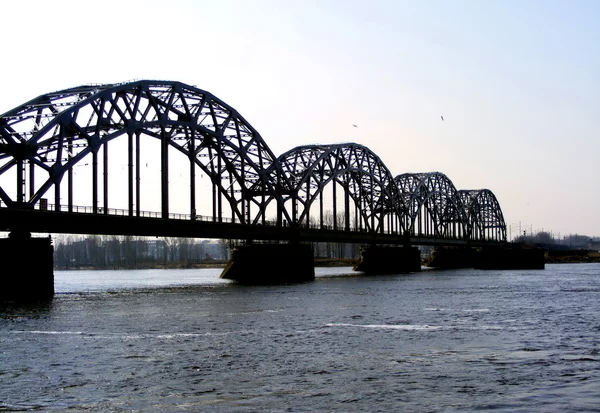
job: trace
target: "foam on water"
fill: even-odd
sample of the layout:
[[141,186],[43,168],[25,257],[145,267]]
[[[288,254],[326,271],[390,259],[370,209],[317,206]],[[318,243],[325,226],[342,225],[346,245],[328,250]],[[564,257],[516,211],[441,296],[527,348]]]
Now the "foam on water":
[[381,325],[365,325],[359,324],[337,323],[330,323],[326,325],[329,327],[353,327],[364,328],[379,329],[402,330],[408,331],[427,330],[438,330],[442,328],[441,326],[419,325],[393,325],[387,324]]

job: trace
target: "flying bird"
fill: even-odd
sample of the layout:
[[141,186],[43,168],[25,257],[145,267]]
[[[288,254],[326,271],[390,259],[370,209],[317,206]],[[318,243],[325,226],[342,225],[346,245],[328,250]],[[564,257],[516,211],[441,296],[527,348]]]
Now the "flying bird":
[[359,127],[355,124],[352,125],[356,128],[357,128]]
[[444,117],[442,116],[441,115],[441,120],[444,121]]

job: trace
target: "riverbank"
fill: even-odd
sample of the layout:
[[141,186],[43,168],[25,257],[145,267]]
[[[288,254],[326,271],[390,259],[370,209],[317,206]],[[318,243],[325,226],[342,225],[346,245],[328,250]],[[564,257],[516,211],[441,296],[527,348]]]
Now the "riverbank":
[[561,250],[559,251],[548,251],[546,254],[546,263],[552,263],[556,264],[565,263],[595,263],[600,262],[600,252],[587,250]]
[[[139,263],[135,265],[119,266],[71,266],[67,267],[61,266],[55,266],[55,270],[111,270],[134,269],[194,269],[217,268],[224,268],[228,261],[224,260],[209,260],[201,262],[175,263]],[[344,267],[353,266],[357,263],[358,259],[343,258],[339,259],[331,258],[315,258],[315,267]]]
[[[210,261],[181,263],[142,263],[130,266],[108,266],[104,267],[92,266],[78,266],[62,267],[56,266],[54,270],[109,270],[132,269],[193,269],[216,268],[224,268],[228,262],[224,260],[208,260]],[[576,250],[572,251],[553,251],[546,253],[546,264],[589,263],[596,263],[600,262],[600,253],[586,250]],[[357,265],[358,259],[350,258],[315,258],[315,267],[351,267]],[[424,265],[428,260],[424,260]]]

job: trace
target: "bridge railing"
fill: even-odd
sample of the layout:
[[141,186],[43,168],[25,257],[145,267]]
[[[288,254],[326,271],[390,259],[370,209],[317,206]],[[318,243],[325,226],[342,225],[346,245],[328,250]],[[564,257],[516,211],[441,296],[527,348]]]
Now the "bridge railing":
[[[47,208],[40,208],[40,204],[36,204],[35,209],[40,210],[46,210],[51,212],[80,213],[95,214],[100,215],[104,214],[108,215],[141,217],[146,218],[162,218],[162,213],[154,211],[135,211],[132,215],[128,209],[110,208],[106,209],[99,206],[95,212],[93,206],[78,206],[74,205],[70,207],[67,205],[63,205],[47,204]],[[195,215],[194,218],[191,214],[175,213],[169,213],[168,218],[170,219],[183,220],[192,220],[209,222],[213,222],[214,220],[212,216]],[[230,223],[234,221],[230,218],[222,218],[220,222]]]
[[[162,213],[154,211],[135,211],[131,215],[129,209],[109,208],[105,210],[103,207],[98,207],[95,212],[93,206],[60,205],[48,204],[41,208],[39,204],[35,204],[35,210],[46,210],[50,212],[76,213],[95,214],[100,215],[127,216],[162,219]],[[352,226],[347,229],[343,227],[330,225],[321,225],[318,223],[310,223],[309,225],[303,224],[299,225],[299,228],[327,231],[368,233],[369,231],[365,228]],[[215,218],[211,216],[195,215],[179,213],[169,213],[168,218],[175,220],[190,220],[208,222],[218,222]],[[412,237],[429,238],[434,237],[438,239],[453,240],[464,240],[464,238],[445,235],[439,235],[435,236],[431,234],[417,233],[408,235]],[[265,222],[261,222],[257,225],[277,227],[277,221],[267,220]],[[229,218],[222,218],[220,223],[240,223]],[[386,231],[385,234],[392,234],[401,235],[396,232]],[[289,228],[289,223],[284,220],[282,225]],[[0,205],[0,208],[6,208],[6,205]]]

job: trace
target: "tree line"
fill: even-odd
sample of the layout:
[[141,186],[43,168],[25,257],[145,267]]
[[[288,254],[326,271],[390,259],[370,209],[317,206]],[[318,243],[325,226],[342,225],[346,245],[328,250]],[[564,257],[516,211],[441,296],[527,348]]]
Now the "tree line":
[[146,237],[128,236],[113,236],[91,235],[84,236],[60,235],[54,239],[54,260],[56,268],[63,269],[87,267],[98,268],[140,268],[173,265],[190,265],[195,263],[225,260],[229,258],[229,249],[227,243],[221,240],[216,242],[186,238],[164,237],[155,239]]
[[573,234],[562,237],[555,237],[553,233],[541,231],[535,234],[523,235],[515,238],[513,242],[522,244],[543,246],[550,249],[579,249],[600,250],[600,237],[590,237],[585,235]]
[[[100,269],[150,268],[174,266],[181,267],[192,266],[196,264],[223,263],[230,258],[230,250],[245,243],[239,240],[210,240],[170,237],[153,238],[133,236],[73,235],[59,235],[54,238],[54,264],[57,269],[93,268]],[[357,258],[360,253],[360,245],[334,242],[312,243],[315,257],[331,259],[348,258]]]

